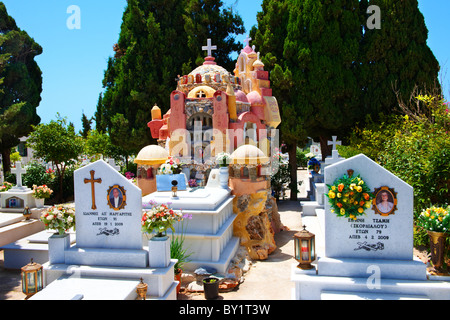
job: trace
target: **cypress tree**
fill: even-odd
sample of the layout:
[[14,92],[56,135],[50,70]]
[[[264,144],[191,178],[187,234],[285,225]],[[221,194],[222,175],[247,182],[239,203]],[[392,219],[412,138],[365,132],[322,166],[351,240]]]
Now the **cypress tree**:
[[42,83],[42,73],[34,58],[42,53],[42,48],[24,31],[17,27],[14,19],[8,15],[5,5],[0,1],[0,114],[0,151],[2,155],[4,173],[8,172],[10,167],[9,159],[10,149],[19,143],[19,138],[28,135],[32,130],[32,125],[36,125],[40,122],[40,118],[37,114],[36,109],[41,101]]
[[359,80],[362,85],[362,105],[365,111],[374,115],[373,119],[376,119],[379,113],[396,113],[400,112],[396,107],[398,103],[396,95],[397,90],[400,100],[407,102],[417,85],[417,90],[430,92],[436,89],[440,94],[440,88],[438,77],[440,67],[438,62],[427,44],[428,33],[423,16],[419,9],[417,0],[400,1],[390,0],[365,0],[365,6],[374,5],[379,6],[381,14],[381,29],[370,29],[364,24],[364,38],[361,45],[361,60],[362,66]]

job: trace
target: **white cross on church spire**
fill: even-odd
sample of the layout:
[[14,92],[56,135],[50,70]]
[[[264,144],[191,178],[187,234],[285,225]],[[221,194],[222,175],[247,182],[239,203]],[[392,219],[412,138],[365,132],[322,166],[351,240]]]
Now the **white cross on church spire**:
[[252,39],[252,37],[251,39],[248,35],[245,40],[244,38],[244,43],[246,43],[246,46],[249,46],[250,42]]
[[202,49],[203,51],[207,51],[208,52],[208,56],[211,56],[213,50],[217,50],[217,46],[212,46],[211,39],[207,39],[207,46],[203,46]]

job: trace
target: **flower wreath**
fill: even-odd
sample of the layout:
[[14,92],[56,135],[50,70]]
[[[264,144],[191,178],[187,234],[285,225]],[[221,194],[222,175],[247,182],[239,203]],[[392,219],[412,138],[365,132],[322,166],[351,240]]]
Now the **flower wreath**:
[[370,208],[373,195],[369,188],[360,176],[352,177],[353,172],[349,169],[349,174],[335,180],[333,185],[327,185],[329,191],[326,195],[332,208],[331,212],[336,214],[336,216],[350,218],[356,220],[357,217],[363,215],[365,210],[366,209]]

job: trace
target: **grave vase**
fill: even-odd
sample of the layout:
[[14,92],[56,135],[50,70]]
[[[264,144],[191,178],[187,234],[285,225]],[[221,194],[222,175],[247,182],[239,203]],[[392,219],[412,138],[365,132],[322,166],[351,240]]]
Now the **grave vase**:
[[229,170],[228,166],[221,166],[219,170],[219,179],[221,188],[226,189],[228,189],[229,171]]
[[43,208],[44,206],[45,199],[44,198],[40,199],[39,198],[35,198],[36,207],[39,208]]
[[436,269],[440,269],[443,266],[444,262],[444,256],[446,243],[446,239],[449,235],[449,234],[441,232],[426,231],[430,237],[431,261],[433,265]]
[[65,252],[70,246],[70,235],[66,233],[62,234],[56,233],[49,237],[48,241],[49,255],[49,260],[50,264],[65,264]]
[[155,236],[148,241],[149,255],[149,268],[164,268],[169,266],[170,262],[170,237],[166,236],[161,237]]

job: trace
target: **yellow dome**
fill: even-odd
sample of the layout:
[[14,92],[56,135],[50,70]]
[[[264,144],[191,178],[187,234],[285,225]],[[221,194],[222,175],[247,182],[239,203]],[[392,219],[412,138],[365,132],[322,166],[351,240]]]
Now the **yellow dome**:
[[269,158],[258,148],[252,145],[242,145],[235,150],[231,155],[231,160],[232,164],[254,164],[259,163],[257,164],[265,163],[269,162]]
[[135,163],[143,165],[150,165],[161,164],[165,162],[168,158],[169,154],[165,149],[160,146],[156,145],[149,145],[140,150],[140,151],[137,156],[134,160]]

